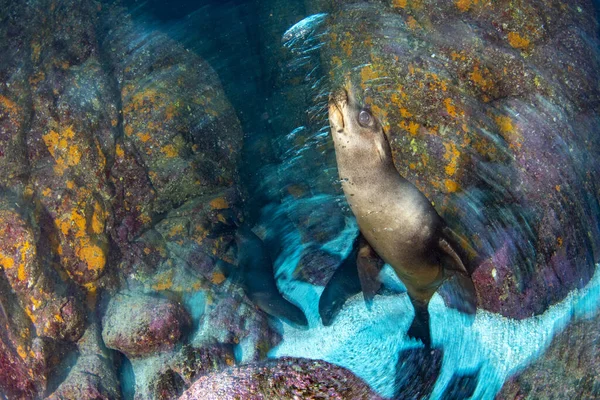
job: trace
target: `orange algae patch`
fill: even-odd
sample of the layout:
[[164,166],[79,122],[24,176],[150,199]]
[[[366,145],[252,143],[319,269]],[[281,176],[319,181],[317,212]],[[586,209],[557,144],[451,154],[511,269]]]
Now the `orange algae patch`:
[[349,57],[352,55],[352,46],[353,48],[352,36],[348,33],[346,33],[345,37],[346,38],[341,41],[340,45],[345,54]]
[[42,301],[35,299],[35,297],[31,296],[30,299],[31,302],[36,309],[42,304]]
[[103,250],[98,246],[91,244],[81,246],[77,252],[77,255],[81,261],[85,262],[87,266],[88,270],[100,271],[104,268],[106,261],[105,255]]
[[497,116],[494,118],[502,136],[508,143],[510,148],[520,148],[521,146],[522,137],[517,131],[513,123],[511,118],[507,116]]
[[[475,65],[473,71],[469,74],[471,81],[472,81],[481,89],[485,91],[490,90],[493,86],[493,81],[487,79],[483,76],[482,72],[477,65]],[[487,74],[490,72],[486,69],[484,72]]]
[[530,44],[530,42],[528,39],[524,38],[517,33],[515,32],[509,32],[508,35],[508,40],[510,45],[514,48],[520,49],[523,50],[528,48]]
[[4,254],[0,253],[0,264],[3,268],[8,269],[10,269],[14,267],[14,262],[13,258],[7,257]]
[[152,286],[153,289],[159,291],[168,290],[173,287],[173,270],[168,270],[163,273],[160,274],[156,277],[157,283]]
[[98,234],[102,233],[104,230],[104,215],[103,210],[100,204],[101,203],[96,202],[94,205],[94,211],[92,217],[92,225],[91,223],[93,233]]
[[22,347],[24,346],[19,345],[17,348],[17,352],[22,359],[24,360],[26,359],[28,354],[27,351]]
[[147,133],[138,133],[137,135],[140,140],[145,143],[151,139],[151,136]]
[[392,0],[392,6],[395,8],[405,8],[407,5],[407,0]]
[[407,19],[407,23],[408,27],[412,30],[414,30],[420,27],[419,23],[416,20],[413,16],[409,16]]
[[361,85],[364,89],[366,87],[366,83],[374,79],[375,79],[379,78],[379,74],[375,71],[371,65],[370,65],[363,67],[361,70]]
[[15,115],[17,112],[17,105],[7,97],[0,95],[0,105],[12,115]]
[[416,136],[420,125],[412,121],[407,122],[402,120],[399,124],[400,127],[411,134],[411,136]]
[[51,130],[45,135],[41,136],[49,152],[56,162],[54,169],[57,174],[62,176],[67,168],[78,165],[82,155],[80,147],[76,144],[70,145],[70,143],[75,136],[75,135],[71,125],[58,132]]
[[28,307],[25,307],[24,310],[25,312],[28,316],[32,322],[33,323],[34,323],[38,320],[37,319],[36,317]]
[[458,185],[455,181],[448,179],[446,179],[445,182],[445,186],[448,193],[453,193],[457,191],[459,187]]
[[229,204],[225,198],[221,197],[214,199],[210,202],[211,209],[226,209],[230,207]]
[[458,162],[460,155],[460,153],[454,143],[443,143],[447,153],[444,154],[444,159],[449,161],[448,165],[444,168],[447,175],[452,176],[456,173]]
[[172,144],[168,144],[161,149],[162,153],[168,158],[173,158],[177,157],[179,153],[178,152],[176,148]]
[[224,274],[223,274],[219,272],[215,272],[212,276],[211,281],[213,284],[217,284],[218,285],[225,281],[226,278],[225,278]]
[[455,5],[461,12],[465,12],[469,10],[472,6],[478,4],[479,0],[455,0]]
[[456,109],[456,107],[452,104],[452,100],[450,98],[446,98],[444,101],[447,113],[451,116],[455,118],[458,116]]
[[116,154],[118,158],[124,158],[125,153],[121,145],[119,144],[117,144],[115,150]]
[[184,233],[184,227],[181,225],[174,225],[170,230],[168,234],[169,237],[172,238],[179,235],[183,235]]

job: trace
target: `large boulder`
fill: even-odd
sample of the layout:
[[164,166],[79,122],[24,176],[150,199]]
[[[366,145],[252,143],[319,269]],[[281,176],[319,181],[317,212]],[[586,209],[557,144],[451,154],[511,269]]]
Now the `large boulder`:
[[120,294],[112,298],[109,303],[102,322],[102,337],[107,347],[120,351],[130,358],[142,356],[172,349],[180,340],[190,325],[190,318],[183,306],[168,300],[141,295],[133,294]]
[[345,369],[323,361],[292,358],[284,358],[277,360],[251,364],[207,375],[197,380],[179,399],[183,400],[250,399],[276,398],[281,399],[309,398],[348,399],[363,399],[376,400],[381,398],[361,380]]

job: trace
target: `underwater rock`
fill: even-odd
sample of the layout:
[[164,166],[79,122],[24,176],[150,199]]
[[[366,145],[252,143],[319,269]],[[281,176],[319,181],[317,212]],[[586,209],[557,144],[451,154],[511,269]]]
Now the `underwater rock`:
[[[129,18],[124,21],[120,12],[108,12],[104,21],[111,29],[102,43],[115,68],[115,78],[119,85],[122,102],[122,120],[124,136],[119,152],[133,154],[146,171],[154,192],[151,204],[140,203],[141,222],[156,213],[166,212],[190,199],[209,193],[216,188],[232,186],[237,180],[237,164],[242,136],[240,125],[233,109],[224,95],[218,77],[206,62],[161,32],[134,23]],[[119,190],[129,190],[125,186]]]
[[135,381],[135,392],[134,399],[139,400],[170,399],[178,397],[200,376],[221,370],[228,366],[234,365],[234,358],[232,346],[219,344],[213,345],[208,344],[201,347],[194,347],[190,345],[184,345],[171,353],[165,352],[142,358],[131,359],[131,364]]
[[[349,80],[362,90],[358,99],[382,122],[392,148],[396,169],[425,194],[453,230],[460,236],[475,274],[473,278],[482,308],[520,319],[542,312],[573,289],[581,287],[591,278],[595,263],[600,260],[599,189],[593,177],[600,172],[598,135],[600,90],[597,84],[600,67],[597,26],[590,1],[483,2],[430,0],[415,2],[390,0],[378,2],[323,2],[329,16],[313,16],[285,34],[284,42],[299,63],[309,58],[320,60],[321,75],[304,77],[326,93]],[[298,131],[292,143],[304,143],[321,135],[313,129]],[[302,149],[302,157],[311,158],[316,152],[310,147]],[[327,100],[325,96],[315,96],[315,107]],[[322,162],[335,162],[323,153]],[[315,190],[322,181],[307,190]]]
[[[6,280],[19,299],[20,305],[27,314],[35,327],[35,331],[29,333],[34,335],[72,342],[77,340],[83,333],[85,318],[85,313],[80,299],[68,294],[74,289],[69,287],[69,283],[62,281],[51,267],[49,258],[44,254],[38,254],[38,246],[43,240],[38,226],[34,225],[33,213],[27,209],[28,204],[13,197],[5,197],[0,199],[0,263]],[[17,208],[15,201],[19,201],[22,206]]]
[[255,306],[245,295],[242,289],[230,287],[226,292],[216,292],[213,296],[212,304],[208,305],[205,313],[201,318],[194,342],[199,344],[204,343],[213,343],[228,344],[237,347],[237,362],[244,362],[256,361],[265,358],[269,350],[278,344],[282,338],[269,323],[269,316]]
[[30,79],[33,113],[27,137],[27,152],[31,173],[30,182],[52,224],[41,228],[54,242],[53,252],[59,256],[61,266],[73,281],[91,290],[106,270],[109,246],[106,230],[106,217],[110,209],[111,190],[106,179],[109,163],[114,157],[114,138],[118,133],[118,99],[115,95],[110,78],[102,65],[101,51],[96,33],[98,9],[91,1],[77,2],[65,0],[57,2],[38,1],[32,11],[34,18],[29,39],[32,50],[30,63],[31,73]]
[[132,293],[133,294],[118,294],[110,300],[102,321],[102,337],[107,347],[122,352],[130,358],[143,356],[158,352],[172,350],[190,325],[190,318],[186,310],[180,305],[169,300]]
[[92,323],[88,327],[82,339],[77,343],[79,354],[75,363],[64,380],[51,395],[46,398],[52,400],[74,399],[89,400],[117,400],[121,398],[119,383],[114,368],[111,356],[103,344],[98,323]]
[[196,348],[188,345],[184,346],[171,362],[171,369],[178,374],[188,388],[198,377],[235,365],[235,360],[232,345],[226,345],[218,344],[216,345],[206,345],[200,348]]
[[[119,397],[111,376],[114,366],[98,353],[81,355],[66,381],[58,367],[71,353],[84,331],[86,319],[93,319],[97,296],[107,289],[111,295],[127,284],[149,295],[159,293],[179,299],[202,290],[222,290],[215,262],[228,251],[227,240],[212,234],[213,224],[227,213],[239,214],[240,203],[237,173],[242,134],[239,122],[212,68],[203,60],[166,35],[126,14],[122,7],[89,1],[45,0],[28,3],[0,0],[0,170],[0,304],[3,320],[0,341],[0,391],[9,396],[32,398],[56,389],[55,398]],[[186,310],[172,301],[159,301],[154,307],[146,297],[135,304],[145,310],[135,316],[113,303],[113,309],[135,322],[118,338],[104,325],[110,342],[132,357],[173,348],[191,322]],[[155,335],[141,340],[133,331],[139,328],[139,334]]]
[[280,359],[257,363],[229,369],[219,373],[214,373],[200,378],[178,399],[183,400],[194,400],[198,399],[213,400],[220,400],[244,398],[250,399],[269,398],[277,399],[308,398],[351,399],[368,399],[375,400],[381,398],[375,393],[360,379],[344,368],[322,361],[286,357]]
[[531,398],[542,398],[551,400],[566,399],[592,399],[600,397],[600,315],[593,318],[574,322],[554,338],[549,348],[542,357],[529,366],[522,372],[507,381],[495,399],[501,400],[513,400]]

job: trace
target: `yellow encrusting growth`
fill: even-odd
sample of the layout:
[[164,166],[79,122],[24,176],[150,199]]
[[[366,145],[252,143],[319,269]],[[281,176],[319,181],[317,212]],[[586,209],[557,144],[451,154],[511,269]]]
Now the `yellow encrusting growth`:
[[448,193],[453,193],[457,191],[459,187],[458,185],[455,181],[448,179],[446,180],[445,181],[445,186]]
[[529,48],[530,42],[529,40],[523,37],[517,33],[515,32],[509,32],[507,36],[510,45],[514,48],[524,50],[528,48]]
[[444,101],[447,113],[451,116],[455,118],[459,115],[458,114],[456,110],[456,108],[452,103],[452,99],[450,98],[446,98]]
[[161,150],[166,157],[169,158],[174,158],[178,156],[178,152],[174,145],[170,144],[164,146]]
[[54,159],[56,164],[53,169],[58,175],[62,176],[67,168],[78,165],[82,156],[82,151],[79,145],[71,143],[76,135],[71,126],[69,126],[59,131],[51,130],[47,133],[48,134],[41,136],[50,154]]
[[448,161],[446,168],[445,166],[445,171],[448,176],[452,176],[455,175],[457,169],[460,153],[457,148],[457,146],[453,143],[443,143],[447,153],[444,154],[444,159]]
[[226,209],[230,207],[228,201],[223,197],[219,197],[214,199],[210,202],[211,209]]
[[496,116],[494,119],[499,129],[500,133],[509,145],[509,148],[514,149],[522,147],[522,137],[515,127],[511,118],[507,116]]

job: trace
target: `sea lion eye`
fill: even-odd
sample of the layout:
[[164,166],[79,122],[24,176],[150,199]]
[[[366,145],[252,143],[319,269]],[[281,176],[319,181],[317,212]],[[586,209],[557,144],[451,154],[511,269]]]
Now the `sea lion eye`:
[[360,125],[365,126],[369,126],[371,125],[373,121],[373,117],[372,116],[369,112],[365,110],[361,110],[358,117],[358,121]]

